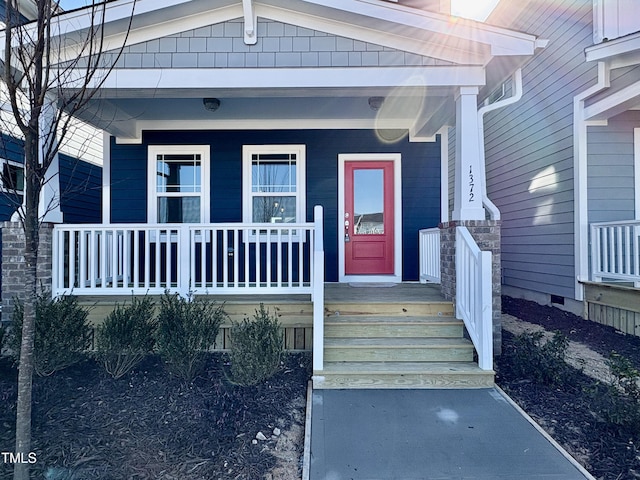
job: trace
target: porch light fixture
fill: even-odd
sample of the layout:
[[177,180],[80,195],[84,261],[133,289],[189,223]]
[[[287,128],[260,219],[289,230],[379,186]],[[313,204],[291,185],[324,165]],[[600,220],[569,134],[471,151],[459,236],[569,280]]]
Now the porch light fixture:
[[206,110],[211,111],[215,111],[219,108],[221,103],[219,99],[217,98],[204,98],[203,101],[204,106]]
[[379,110],[382,106],[385,100],[385,97],[375,96],[373,97],[369,97],[368,102],[370,108],[375,111]]

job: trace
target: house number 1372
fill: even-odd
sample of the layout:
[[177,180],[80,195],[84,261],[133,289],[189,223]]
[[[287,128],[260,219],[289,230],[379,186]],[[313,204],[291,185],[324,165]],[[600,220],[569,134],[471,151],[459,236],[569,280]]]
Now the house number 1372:
[[472,166],[470,166],[469,175],[469,202],[474,202],[474,191],[473,193],[474,187],[474,177],[473,173]]

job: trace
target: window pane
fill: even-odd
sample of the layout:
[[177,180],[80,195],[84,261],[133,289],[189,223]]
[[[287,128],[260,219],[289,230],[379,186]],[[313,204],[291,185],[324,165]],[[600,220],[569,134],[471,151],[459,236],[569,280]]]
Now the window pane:
[[200,197],[162,197],[158,199],[158,223],[201,223],[200,212]]
[[24,189],[24,168],[6,163],[3,165],[2,178],[2,183],[3,187],[10,190],[23,191]]
[[354,232],[357,234],[384,234],[384,171],[381,169],[356,169],[354,173]]
[[296,164],[296,156],[292,154],[269,154],[267,155],[260,155],[256,158],[252,158],[252,192],[283,192],[292,193],[297,191],[296,184],[297,175]]
[[296,198],[292,196],[260,196],[258,197],[253,197],[252,214],[252,221],[256,223],[296,223]]
[[[195,160],[193,155],[164,155],[164,159],[157,162],[157,192],[161,193],[168,192],[189,192],[196,193],[201,191],[201,165],[199,160]],[[189,157],[185,159],[175,157]]]

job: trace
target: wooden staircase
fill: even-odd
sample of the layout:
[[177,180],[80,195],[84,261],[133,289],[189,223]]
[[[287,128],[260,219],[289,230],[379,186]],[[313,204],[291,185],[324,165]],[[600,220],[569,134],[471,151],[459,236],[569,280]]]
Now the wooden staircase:
[[453,317],[453,305],[449,302],[355,302],[332,302],[325,305],[325,330],[324,371],[314,373],[314,388],[336,389],[349,388],[371,389],[466,388],[484,388],[494,386],[494,372],[480,370],[474,359],[474,347],[468,339],[464,338],[464,324]]

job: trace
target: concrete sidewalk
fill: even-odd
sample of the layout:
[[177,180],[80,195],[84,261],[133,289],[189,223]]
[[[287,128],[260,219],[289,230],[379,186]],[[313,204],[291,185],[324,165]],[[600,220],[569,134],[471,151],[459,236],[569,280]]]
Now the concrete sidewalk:
[[392,479],[397,480],[437,479],[512,480],[544,479],[581,480],[593,478],[560,451],[537,429],[496,388],[475,390],[314,390],[312,400],[310,463],[310,480]]

